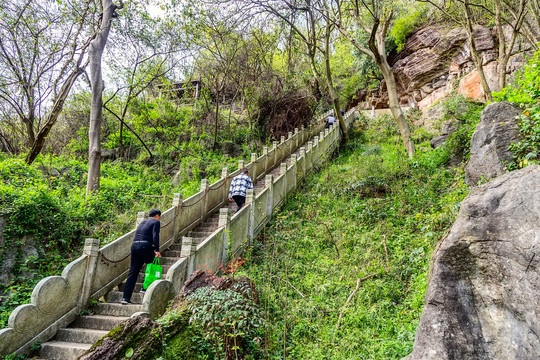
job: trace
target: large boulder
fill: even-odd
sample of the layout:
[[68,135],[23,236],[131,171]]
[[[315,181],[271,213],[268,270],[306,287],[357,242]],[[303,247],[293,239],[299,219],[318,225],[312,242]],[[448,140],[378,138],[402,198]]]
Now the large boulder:
[[466,172],[465,181],[468,185],[475,185],[483,178],[490,180],[505,173],[505,169],[506,163],[512,160],[512,154],[509,148],[510,144],[517,142],[519,138],[518,123],[517,116],[521,114],[521,110],[516,105],[506,102],[497,102],[489,105],[483,110],[480,123],[477,126],[471,138],[470,155],[470,159],[468,164],[465,169]]
[[434,360],[457,359],[463,360],[502,359],[538,359],[540,352],[540,261],[540,166],[535,165],[505,175],[474,189],[463,202],[457,219],[448,235],[443,239],[436,249],[423,310],[413,350],[406,360]]

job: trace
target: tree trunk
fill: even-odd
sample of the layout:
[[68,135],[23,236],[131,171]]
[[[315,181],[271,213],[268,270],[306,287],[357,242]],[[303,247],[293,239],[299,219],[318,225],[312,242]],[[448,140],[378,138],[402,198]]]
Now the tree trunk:
[[51,110],[43,127],[39,131],[25,160],[28,165],[30,165],[40,153],[45,143],[46,138],[50,132],[53,126],[56,122],[63,108],[66,99],[73,85],[78,77],[84,72],[83,68],[78,68],[72,72],[62,87],[58,95],[55,99]]
[[216,101],[215,119],[215,123],[214,136],[212,149],[214,150],[216,149],[218,132],[218,128],[219,110],[219,96],[217,96]]
[[343,136],[343,144],[349,142],[348,130],[344,121],[341,111],[339,97],[334,87],[333,82],[332,74],[330,64],[330,51],[329,47],[330,29],[330,24],[328,23],[326,28],[325,43],[325,50],[324,54],[325,58],[325,64],[328,90],[332,100],[335,114],[338,120]]
[[519,7],[517,11],[510,10],[514,18],[515,23],[512,27],[512,34],[510,42],[507,46],[502,23],[502,5],[500,0],[495,0],[495,19],[499,42],[498,67],[498,80],[499,90],[502,90],[506,85],[506,77],[507,75],[506,71],[507,65],[513,50],[515,42],[523,26],[526,15],[526,4],[527,0],[520,0]]
[[413,158],[415,155],[415,148],[414,144],[410,138],[410,130],[407,123],[406,118],[401,108],[397,92],[397,87],[394,75],[392,69],[388,64],[384,58],[384,62],[378,67],[380,68],[386,83],[390,109],[395,120],[397,122],[401,137],[409,158]]
[[478,72],[484,92],[485,98],[488,101],[492,101],[491,89],[490,88],[485,75],[483,67],[483,62],[476,48],[474,37],[474,32],[473,28],[471,15],[468,0],[465,0],[463,4],[464,9],[466,17],[466,24],[465,28],[468,36],[470,48],[471,56]]
[[113,16],[116,9],[123,7],[122,1],[118,6],[113,4],[111,0],[102,0],[102,5],[103,13],[99,31],[97,35],[90,45],[89,57],[90,59],[90,78],[92,89],[92,102],[90,115],[89,134],[89,163],[86,193],[87,197],[99,189],[100,183],[101,143],[102,108],[103,104],[102,94],[104,87],[102,77],[102,70],[101,63],[102,57],[108,37]]

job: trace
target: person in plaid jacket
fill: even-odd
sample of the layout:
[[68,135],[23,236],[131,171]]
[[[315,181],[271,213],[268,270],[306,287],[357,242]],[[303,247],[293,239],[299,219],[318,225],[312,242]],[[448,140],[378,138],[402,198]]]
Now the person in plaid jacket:
[[234,177],[230,185],[228,197],[231,202],[234,200],[238,207],[237,212],[241,209],[245,202],[246,198],[246,193],[248,189],[253,189],[253,184],[251,179],[248,174],[248,169],[243,169],[240,175]]

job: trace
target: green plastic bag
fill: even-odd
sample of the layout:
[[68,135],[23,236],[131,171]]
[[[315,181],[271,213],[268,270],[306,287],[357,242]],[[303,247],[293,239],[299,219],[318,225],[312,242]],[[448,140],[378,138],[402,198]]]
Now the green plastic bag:
[[148,288],[153,281],[161,279],[162,273],[162,267],[160,266],[160,262],[158,257],[155,257],[152,263],[148,264],[147,264],[146,268],[144,281],[143,285],[143,289],[148,289]]

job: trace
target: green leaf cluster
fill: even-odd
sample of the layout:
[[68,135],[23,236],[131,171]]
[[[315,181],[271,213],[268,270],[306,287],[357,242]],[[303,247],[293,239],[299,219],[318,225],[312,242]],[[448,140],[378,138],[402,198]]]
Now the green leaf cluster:
[[518,168],[523,168],[530,164],[538,163],[540,151],[540,108],[539,104],[540,96],[540,51],[538,51],[529,58],[527,63],[515,76],[511,84],[498,93],[494,93],[494,101],[507,101],[515,103],[524,109],[523,113],[519,116],[519,130],[521,137],[520,141],[509,146],[514,156],[513,162],[507,165],[508,169],[512,170]]

